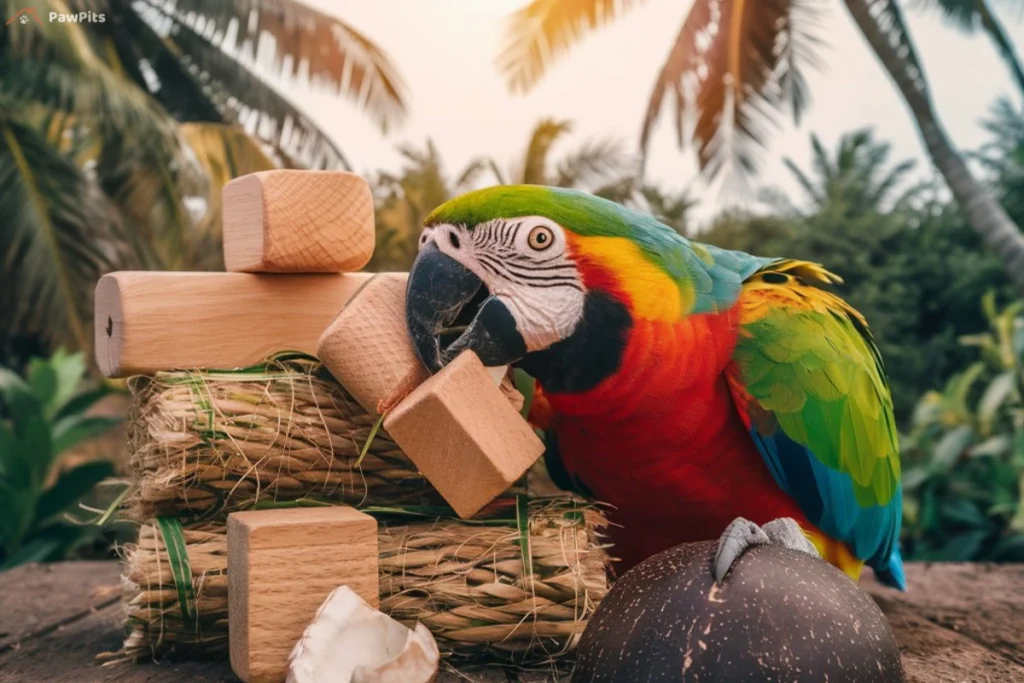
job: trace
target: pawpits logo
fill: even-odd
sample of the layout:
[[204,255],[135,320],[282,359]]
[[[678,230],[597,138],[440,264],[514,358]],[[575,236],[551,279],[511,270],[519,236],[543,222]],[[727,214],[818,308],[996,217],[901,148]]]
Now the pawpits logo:
[[[50,23],[106,23],[106,13],[98,13],[91,11],[82,11],[74,13],[67,13],[49,12],[47,18]],[[16,21],[23,25],[28,24],[33,21],[41,26],[44,24],[37,15],[35,8],[23,8],[7,21],[5,25],[10,25]]]
[[31,21],[36,21],[34,22],[42,26],[42,23],[37,16],[35,8],[23,8],[16,14],[7,21],[5,25],[9,25],[16,21],[22,24],[27,24]]

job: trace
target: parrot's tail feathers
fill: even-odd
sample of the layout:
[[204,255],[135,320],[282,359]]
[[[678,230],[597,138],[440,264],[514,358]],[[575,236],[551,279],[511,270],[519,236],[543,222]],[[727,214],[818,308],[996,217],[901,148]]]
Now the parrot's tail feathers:
[[885,585],[895,588],[902,591],[906,591],[907,587],[903,564],[902,556],[898,547],[892,549],[886,564],[882,567],[876,569],[875,574],[879,581]]

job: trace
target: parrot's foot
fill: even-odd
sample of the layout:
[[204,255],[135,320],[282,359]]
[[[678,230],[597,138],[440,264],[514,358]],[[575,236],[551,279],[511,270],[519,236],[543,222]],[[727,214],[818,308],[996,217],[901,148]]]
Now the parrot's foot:
[[796,521],[791,518],[779,518],[767,523],[762,527],[741,517],[734,520],[727,528],[720,538],[713,564],[713,572],[716,583],[721,584],[732,567],[746,551],[753,547],[770,544],[804,552],[819,558],[818,550],[805,536]]

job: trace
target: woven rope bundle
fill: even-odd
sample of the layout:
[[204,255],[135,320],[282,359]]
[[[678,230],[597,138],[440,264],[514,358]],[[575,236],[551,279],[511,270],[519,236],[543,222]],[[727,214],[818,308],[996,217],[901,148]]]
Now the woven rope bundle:
[[[356,505],[403,507],[444,505],[443,500],[385,433],[377,432],[358,467],[354,466],[375,422],[311,357],[284,354],[262,366],[233,372],[166,372],[132,381],[134,399],[129,431],[130,463],[136,483],[123,515],[141,524],[156,516],[170,515],[191,521],[224,518],[228,512],[276,502],[307,499]],[[523,488],[511,489],[503,502],[507,505]]]
[[[379,527],[381,609],[408,624],[421,621],[434,633],[442,650],[457,660],[504,659],[526,665],[544,663],[573,649],[592,612],[607,591],[606,556],[602,533],[606,520],[597,508],[568,497],[533,500],[529,505],[528,526],[516,519],[494,519],[476,524],[449,519]],[[213,522],[183,530],[192,578],[188,609],[182,610],[170,560],[160,532],[154,525],[142,525],[138,543],[125,547],[124,583],[128,633],[124,645],[126,655],[133,658],[165,653],[215,655],[226,652],[228,623],[226,531],[223,523]]]

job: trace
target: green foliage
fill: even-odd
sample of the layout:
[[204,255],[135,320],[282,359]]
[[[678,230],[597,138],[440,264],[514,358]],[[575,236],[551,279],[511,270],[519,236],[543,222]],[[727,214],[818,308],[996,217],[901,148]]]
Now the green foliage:
[[843,137],[831,155],[816,143],[810,171],[804,172],[791,163],[806,191],[806,206],[797,208],[781,206],[777,215],[753,216],[733,213],[720,216],[708,231],[693,237],[727,248],[738,249],[765,256],[783,256],[820,262],[845,279],[835,290],[865,315],[887,365],[898,423],[906,425],[921,394],[969,364],[969,351],[957,342],[958,335],[985,329],[987,321],[976,305],[985,292],[994,288],[1003,301],[1013,292],[997,258],[985,250],[979,238],[953,206],[925,199],[924,188],[900,182],[906,163],[886,164],[888,147],[861,131]]
[[914,414],[913,427],[904,444],[905,552],[912,559],[959,561],[977,560],[1024,561],[1024,364],[1024,301],[998,311],[992,293],[984,297],[983,309],[990,325],[988,332],[962,338],[964,344],[974,349],[976,360],[963,371],[953,376],[942,391],[931,391],[923,396]]
[[[37,11],[105,11],[108,21],[84,26],[76,22],[33,23],[0,28],[0,216],[0,362],[21,364],[27,352],[46,353],[57,347],[88,348],[92,293],[99,274],[113,270],[220,269],[220,198],[223,185],[236,176],[278,167],[348,168],[346,160],[331,138],[266,80],[299,82],[352,100],[384,129],[402,119],[405,111],[404,87],[391,61],[373,42],[346,22],[294,0],[235,0],[226,4],[183,0],[167,3],[120,0],[44,0]],[[6,0],[4,16],[13,17],[23,5]],[[261,69],[255,70],[256,45]]]
[[24,378],[6,368],[0,367],[0,571],[23,563],[62,559],[97,535],[98,527],[73,524],[63,518],[63,513],[93,490],[96,484],[114,474],[110,461],[86,462],[58,472],[59,456],[87,439],[103,434],[120,420],[86,415],[87,409],[108,392],[104,389],[81,391],[81,382],[86,369],[81,353],[69,355],[60,350],[49,359],[34,358],[30,361]]

